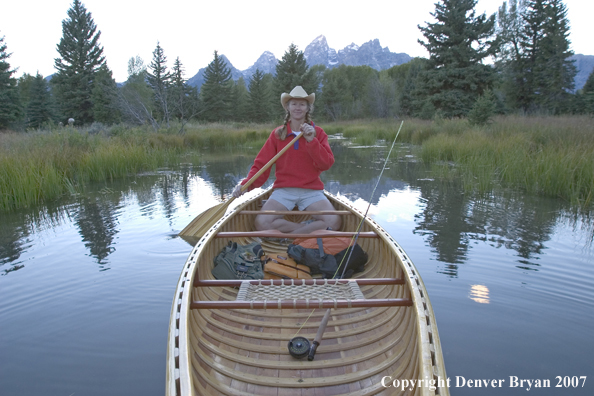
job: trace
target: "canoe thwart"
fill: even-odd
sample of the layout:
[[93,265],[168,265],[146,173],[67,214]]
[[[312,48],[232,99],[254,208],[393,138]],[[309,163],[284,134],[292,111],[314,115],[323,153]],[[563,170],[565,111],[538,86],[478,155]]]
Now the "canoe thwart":
[[[199,280],[197,277],[194,282],[194,287],[239,287],[245,283],[268,285],[304,285],[312,285],[316,284],[321,285],[339,283],[345,283],[349,281],[349,279],[279,279],[257,280]],[[359,286],[368,285],[391,285],[404,284],[405,280],[401,278],[362,278],[358,279],[353,279]]]
[[190,309],[301,309],[324,308],[359,308],[382,307],[405,306],[412,306],[412,299],[393,298],[395,299],[380,299],[346,300],[319,300],[313,299],[307,300],[303,299],[295,300],[233,301],[193,301],[190,305]]
[[259,210],[243,210],[237,213],[240,215],[350,215],[353,213],[349,211],[337,210],[332,211],[328,210],[322,211],[299,211],[295,210],[289,211],[260,210]]
[[[271,238],[285,238],[289,239],[300,238],[322,238],[345,237],[352,237],[358,233],[354,232],[325,231],[321,232],[303,233],[284,233],[276,231],[260,231],[238,232],[218,232],[216,235],[217,238],[250,237]],[[378,234],[372,231],[367,232],[360,232],[358,236],[360,238],[379,238]]]

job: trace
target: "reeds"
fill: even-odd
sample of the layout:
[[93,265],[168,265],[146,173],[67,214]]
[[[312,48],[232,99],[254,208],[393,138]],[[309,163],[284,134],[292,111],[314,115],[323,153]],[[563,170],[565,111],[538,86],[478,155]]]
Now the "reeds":
[[0,134],[0,211],[8,211],[49,201],[81,188],[86,182],[111,180],[136,174],[141,171],[152,170],[165,165],[179,163],[180,154],[199,149],[262,146],[272,129],[270,125],[234,125],[230,124],[186,125],[184,134],[179,134],[179,125],[174,125],[155,134],[149,127],[132,127],[121,125],[105,128],[96,134],[90,134],[85,130],[63,128],[51,131],[41,131],[18,134]]
[[438,164],[459,175],[465,184],[465,188],[488,192],[495,185],[519,187],[531,193],[562,198],[582,208],[592,204],[594,188],[594,123],[590,117],[538,117],[533,118],[521,117],[501,117],[494,124],[484,128],[461,128],[453,132],[446,129],[426,140],[421,147],[420,156],[424,162]]

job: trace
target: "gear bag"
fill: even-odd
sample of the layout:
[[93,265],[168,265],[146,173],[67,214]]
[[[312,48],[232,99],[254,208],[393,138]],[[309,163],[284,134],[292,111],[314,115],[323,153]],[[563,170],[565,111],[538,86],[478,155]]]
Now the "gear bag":
[[240,245],[235,242],[229,241],[228,245],[222,249],[220,253],[214,258],[214,267],[211,272],[216,279],[263,279],[264,275],[262,267],[262,260],[264,253],[260,244],[256,242],[251,243],[247,245]]
[[[343,278],[350,278],[354,273],[363,271],[368,258],[367,253],[357,244],[351,247],[351,238],[329,238],[326,243],[326,248],[322,238],[312,239],[314,238],[301,239],[299,238],[294,241],[294,244],[289,246],[287,251],[290,257],[298,263],[306,265],[310,268],[313,274],[322,274],[326,278],[337,278],[341,277],[345,264],[346,268]],[[349,254],[351,255],[350,260],[346,263]]]

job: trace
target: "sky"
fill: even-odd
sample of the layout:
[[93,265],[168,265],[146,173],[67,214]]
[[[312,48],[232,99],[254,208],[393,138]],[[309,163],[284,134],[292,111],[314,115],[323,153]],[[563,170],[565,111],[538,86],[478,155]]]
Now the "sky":
[[[436,0],[366,0],[347,7],[347,2],[335,0],[300,0],[296,1],[260,0],[245,1],[181,0],[155,1],[107,0],[82,0],[101,33],[100,41],[108,64],[117,82],[126,81],[128,59],[139,55],[148,66],[158,42],[163,49],[170,69],[178,56],[185,70],[185,77],[190,78],[213,60],[215,50],[227,57],[234,67],[244,70],[253,65],[264,51],[270,51],[280,60],[292,42],[302,51],[318,36],[324,35],[330,47],[339,50],[353,43],[359,46],[373,39],[378,39],[382,47],[388,47],[390,51],[415,56],[427,57],[428,53],[417,41],[423,38],[417,26],[435,21],[430,13],[434,12]],[[0,9],[0,37],[4,36],[7,52],[12,54],[8,61],[13,69],[18,68],[14,76],[19,77],[26,73],[34,75],[38,72],[45,77],[55,72],[54,59],[59,56],[56,47],[62,36],[62,21],[67,18],[67,12],[74,0],[7,0]],[[594,0],[565,0],[571,27],[569,39],[576,54],[594,55],[593,30],[589,24],[594,13]],[[502,5],[503,0],[478,0],[476,12],[491,15]]]

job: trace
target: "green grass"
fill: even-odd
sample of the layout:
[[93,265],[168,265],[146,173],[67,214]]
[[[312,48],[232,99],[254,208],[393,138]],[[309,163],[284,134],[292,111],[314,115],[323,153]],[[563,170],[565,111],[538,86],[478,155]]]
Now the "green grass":
[[522,188],[531,193],[562,198],[579,207],[585,207],[593,204],[594,178],[594,127],[590,117],[544,117],[536,118],[514,117],[505,117],[497,120],[494,124],[484,128],[475,128],[467,127],[452,131],[446,128],[441,132],[424,141],[421,147],[420,156],[424,162],[448,167],[455,173],[461,177],[467,190],[472,189],[487,193],[496,185],[510,186]]
[[[184,134],[179,133],[180,125],[174,124],[155,133],[150,127],[132,127],[124,125],[79,129],[65,128],[19,134],[11,133],[0,134],[0,211],[8,211],[45,202],[76,191],[90,181],[101,181],[124,177],[169,164],[177,164],[183,156],[196,160],[196,153],[214,149],[240,150],[261,147],[275,126],[274,124],[186,124]],[[438,121],[406,120],[397,141],[416,144],[422,161],[432,165],[434,177],[446,179],[456,178],[462,181],[466,190],[488,192],[497,186],[520,187],[531,193],[560,197],[580,207],[591,206],[594,196],[594,123],[590,117],[501,117],[487,127],[471,127],[466,120],[442,120]],[[321,125],[329,135],[341,134],[359,145],[391,144],[400,126],[400,120],[373,120],[329,123]]]
[[0,211],[7,211],[39,204],[79,190],[86,182],[111,180],[128,176],[169,164],[178,164],[182,154],[200,150],[218,148],[242,148],[262,146],[272,129],[273,125],[232,124],[186,125],[184,135],[179,134],[179,124],[155,133],[149,128],[120,125],[101,129],[97,134],[89,134],[87,129],[62,128],[49,131],[39,131],[20,134],[12,133],[0,134]]

